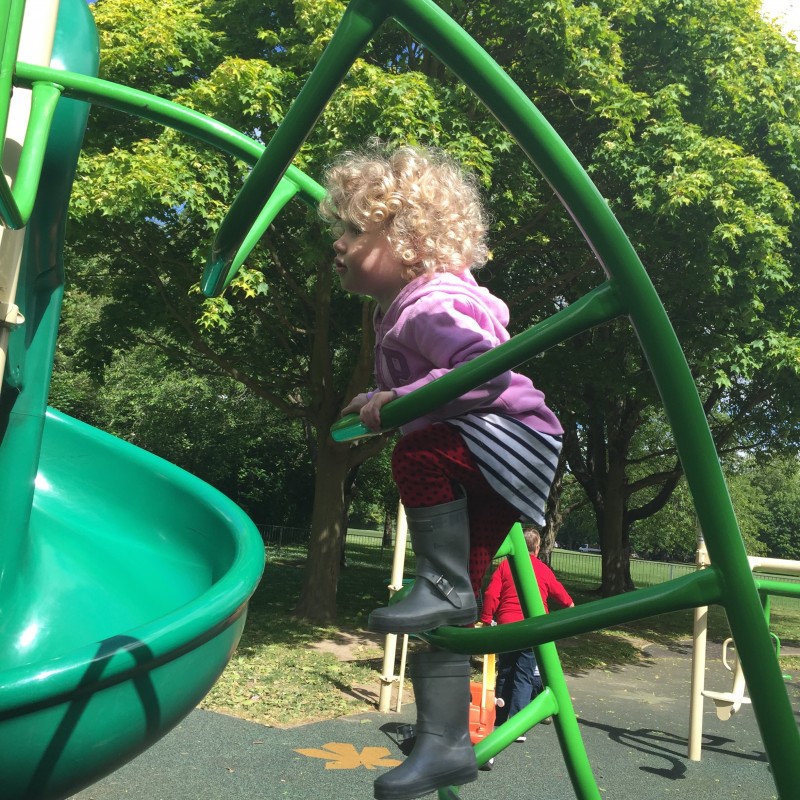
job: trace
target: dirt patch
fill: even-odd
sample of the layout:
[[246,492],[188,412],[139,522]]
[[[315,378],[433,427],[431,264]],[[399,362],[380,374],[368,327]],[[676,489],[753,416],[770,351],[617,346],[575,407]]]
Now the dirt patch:
[[312,644],[311,648],[320,652],[333,654],[339,661],[361,661],[382,657],[385,640],[385,635],[364,631],[351,632],[347,631],[341,631],[333,637],[321,640]]
[[[334,636],[314,643],[311,647],[318,652],[332,654],[341,662],[358,662],[371,666],[374,679],[366,683],[354,683],[344,694],[375,708],[379,706],[382,681],[383,663],[386,635],[361,630],[357,631],[341,631]],[[390,706],[392,710],[396,708],[398,698],[400,661],[403,637],[398,635],[394,669],[395,679],[391,688]],[[405,679],[402,685],[401,705],[415,701],[410,680]]]

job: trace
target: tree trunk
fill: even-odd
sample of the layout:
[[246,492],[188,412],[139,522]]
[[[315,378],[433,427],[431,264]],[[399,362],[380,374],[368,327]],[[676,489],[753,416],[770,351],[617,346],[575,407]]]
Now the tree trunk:
[[393,517],[391,509],[386,508],[384,511],[384,521],[382,543],[382,547],[386,549],[392,549],[393,531]]
[[336,619],[336,596],[348,515],[347,495],[354,479],[356,466],[379,452],[386,444],[386,437],[376,437],[357,445],[335,443],[329,435],[330,425],[337,419],[342,405],[371,383],[374,339],[371,321],[371,302],[362,302],[362,329],[361,346],[344,394],[336,393],[333,375],[333,352],[330,344],[329,327],[331,280],[333,272],[326,263],[319,267],[315,301],[317,312],[317,329],[315,333],[310,372],[310,382],[317,400],[316,412],[313,417],[314,435],[311,439],[315,454],[315,486],[310,539],[302,589],[294,612],[296,616],[314,623],[329,624]]
[[335,444],[329,437],[320,436],[317,453],[315,489],[310,541],[302,590],[294,612],[296,616],[318,624],[330,624],[336,620],[336,597],[344,532],[343,527],[343,514],[345,485],[350,467],[348,445]]
[[627,458],[632,437],[639,423],[640,405],[635,399],[625,397],[611,398],[606,401],[595,396],[593,388],[587,386],[585,397],[587,407],[592,410],[588,424],[582,425],[580,435],[575,418],[566,416],[565,425],[564,451],[573,474],[582,486],[593,507],[599,536],[602,562],[602,574],[600,590],[603,596],[611,596],[634,589],[630,574],[627,505],[629,490],[626,472]]
[[600,591],[603,597],[612,596],[635,589],[630,568],[630,544],[628,526],[625,520],[624,497],[624,485],[606,488],[602,511],[598,514],[595,508],[599,534],[602,565],[602,574]]
[[612,424],[607,424],[606,469],[603,490],[603,510],[598,522],[602,562],[601,594],[606,598],[634,589],[630,576],[628,535],[626,513],[628,489],[626,470],[627,456],[638,415],[635,405],[626,401],[618,401],[615,405]]
[[553,549],[556,535],[561,525],[563,518],[561,510],[561,496],[567,463],[565,453],[561,453],[546,506],[545,519],[545,524],[541,534],[541,544],[539,557],[545,564],[550,565],[552,549]]

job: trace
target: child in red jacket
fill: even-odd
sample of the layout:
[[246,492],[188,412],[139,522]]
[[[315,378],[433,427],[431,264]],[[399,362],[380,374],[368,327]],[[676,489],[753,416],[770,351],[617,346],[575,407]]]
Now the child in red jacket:
[[[495,697],[503,700],[503,704],[498,703],[495,725],[500,725],[527,705],[543,689],[535,658],[531,649],[499,654]],[[494,572],[485,591],[481,619],[484,624],[489,624],[494,620],[499,624],[521,621],[524,617],[508,560],[506,558]],[[575,603],[550,568],[538,559],[541,537],[535,528],[529,527],[524,529],[524,533],[534,571],[546,612],[549,612],[549,603],[552,599],[558,607],[572,607]],[[524,742],[526,738],[523,734],[517,741]]]

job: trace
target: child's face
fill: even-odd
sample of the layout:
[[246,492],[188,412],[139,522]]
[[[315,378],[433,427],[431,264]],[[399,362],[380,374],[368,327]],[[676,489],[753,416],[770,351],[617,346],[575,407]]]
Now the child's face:
[[354,294],[371,296],[377,300],[382,310],[386,311],[391,303],[406,283],[401,277],[402,262],[394,253],[387,235],[383,229],[377,229],[365,232],[360,230],[351,223],[343,222],[345,232],[332,244],[336,255],[334,265],[343,289]]

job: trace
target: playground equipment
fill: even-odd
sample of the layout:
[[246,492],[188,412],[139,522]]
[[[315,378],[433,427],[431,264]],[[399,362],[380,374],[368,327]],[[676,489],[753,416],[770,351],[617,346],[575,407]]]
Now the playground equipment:
[[[744,696],[746,685],[742,669],[733,647],[733,641],[730,637],[723,642],[722,651],[723,664],[728,671],[733,673],[732,689],[728,693],[704,689],[707,622],[707,607],[696,609],[694,632],[691,709],[690,716],[689,757],[699,761],[701,749],[700,738],[702,734],[702,702],[698,696],[707,697],[714,702],[718,719],[727,720],[745,704],[749,704],[750,700]],[[703,569],[709,564],[707,551],[701,538],[696,561],[699,568]],[[728,662],[728,653],[733,651],[732,662]]]
[[[240,638],[248,600],[262,575],[264,552],[259,532],[238,507],[214,489],[165,461],[46,407],[64,280],[61,254],[69,195],[89,107],[86,102],[62,99],[62,72],[50,68],[51,62],[90,79],[97,69],[97,36],[85,0],[23,2],[11,1],[0,5],[0,125],[7,129],[2,161],[10,183],[0,179],[0,215],[5,226],[0,243],[0,320],[3,380],[0,398],[0,763],[0,795],[6,800],[49,800],[69,796],[143,751],[189,713],[218,678]],[[47,73],[22,86],[21,70],[14,67],[18,56]]]
[[[727,691],[705,689],[706,640],[708,607],[697,607],[695,611],[693,642],[692,671],[688,757],[696,761],[701,760],[703,727],[702,718],[703,697],[711,699],[719,719],[725,721],[740,711],[743,705],[748,705],[752,702],[745,694],[747,687],[744,671],[732,638],[725,639],[722,645],[722,661],[724,666],[732,675],[731,688]],[[796,598],[800,597],[800,584],[783,581],[756,579],[756,584],[762,597],[765,622],[769,626],[771,594]],[[800,575],[800,561],[755,557],[751,556],[747,560],[754,574],[760,571],[795,576]],[[705,569],[710,564],[704,541],[701,536],[698,546],[696,562],[699,569]],[[777,656],[780,652],[780,641],[775,634],[770,633]]]
[[[57,257],[50,257],[38,272],[26,262],[21,271],[24,302],[4,315],[12,326],[9,351],[25,354],[18,362],[9,357],[2,403],[5,431],[0,452],[2,498],[13,522],[0,545],[0,619],[13,666],[0,675],[0,736],[4,797],[61,797],[129,758],[174,724],[212,681],[238,636],[244,606],[261,569],[252,527],[232,506],[183,474],[160,466],[150,457],[53,413],[45,419],[44,407],[61,281]],[[367,43],[392,18],[455,72],[498,118],[561,198],[609,277],[581,299],[507,343],[383,410],[384,428],[398,427],[569,337],[621,316],[629,318],[645,353],[667,413],[713,563],[708,568],[669,583],[545,616],[537,615],[539,598],[528,557],[516,570],[520,596],[529,619],[508,625],[470,630],[446,628],[425,635],[436,646],[461,653],[493,653],[533,646],[547,687],[529,706],[475,746],[479,763],[487,761],[531,725],[552,715],[577,798],[600,798],[583,746],[553,641],[659,613],[718,603],[726,609],[756,716],[779,796],[791,800],[800,784],[800,739],[758,595],[763,590],[752,575],[703,410],[683,353],[654,288],[620,226],[582,168],[536,108],[479,45],[430,0],[354,0],[312,74],[266,148],[212,120],[158,98],[101,81],[65,56],[62,69],[13,61],[15,20],[22,3],[6,0],[0,20],[5,45],[0,78],[47,98],[57,86],[73,115],[86,114],[85,102],[101,104],[172,126],[256,165],[219,229],[201,285],[208,295],[224,290],[267,225],[294,196],[314,205],[323,190],[290,164],[333,93]],[[80,134],[73,134],[69,158],[57,149],[72,124],[60,120],[50,141],[37,204],[25,235],[28,255],[56,245],[35,224],[63,227],[63,215]],[[0,217],[11,228],[24,223],[25,201],[17,188],[0,192]],[[142,506],[130,491],[158,471],[159,486],[141,489],[163,500],[141,520]],[[356,420],[347,419],[332,430],[342,442],[369,434]],[[88,613],[94,584],[102,585],[103,614]],[[86,19],[84,0],[64,0],[74,20]],[[130,464],[135,480],[111,479],[112,467]],[[56,595],[46,617],[29,599]],[[168,572],[166,597],[152,597],[152,587]],[[56,623],[58,610],[66,608],[69,620]],[[509,544],[516,560],[518,550],[513,532]],[[440,797],[455,797],[454,789],[442,789]],[[50,126],[36,123],[27,134]],[[89,537],[96,550],[82,546]]]
[[[394,709],[398,713],[402,706],[403,693],[408,645],[408,634],[387,634],[385,640],[378,708],[380,712],[390,711],[392,692],[392,687],[397,683],[397,694]],[[399,502],[393,559],[389,588],[390,598],[397,592],[401,590],[402,586],[408,529],[404,506]],[[397,673],[394,672],[397,653],[398,635],[400,640],[400,659]]]
[[[461,653],[500,652],[548,642],[654,614],[718,603],[725,607],[743,671],[751,690],[751,700],[780,798],[790,800],[800,784],[800,736],[783,681],[718,458],[694,381],[676,336],[646,271],[611,211],[573,155],[527,97],[471,37],[430,0],[353,0],[317,65],[239,193],[217,234],[201,285],[209,295],[224,289],[248,245],[259,235],[263,221],[255,214],[267,198],[274,203],[282,175],[357,56],[386,21],[393,19],[467,84],[514,138],[558,195],[606,272],[607,280],[576,302],[507,343],[382,409],[383,428],[394,428],[423,415],[504,370],[511,369],[557,343],[617,317],[628,317],[647,359],[666,412],[712,561],[708,568],[669,583],[509,625],[471,630],[444,628],[425,635],[434,645]],[[551,696],[552,713],[576,793],[581,798],[598,796],[594,782],[576,777],[582,759],[569,750],[569,699]],[[342,442],[370,434],[354,417],[335,425],[331,433]],[[509,741],[504,726],[477,745],[478,759],[483,761]]]

